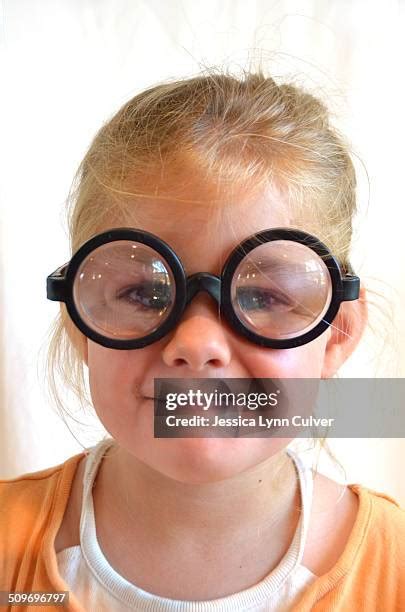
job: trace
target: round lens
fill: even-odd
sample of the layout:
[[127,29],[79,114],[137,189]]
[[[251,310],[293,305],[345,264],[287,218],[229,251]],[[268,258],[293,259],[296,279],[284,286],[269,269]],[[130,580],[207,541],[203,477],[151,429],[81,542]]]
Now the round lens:
[[317,253],[303,244],[287,240],[275,240],[258,246],[250,251],[241,261],[235,271],[231,286],[231,299],[236,315],[246,327],[257,334],[270,339],[286,339],[301,336],[315,327],[327,312],[332,298],[332,282],[327,266]]
[[73,299],[79,315],[90,328],[111,339],[134,339],[144,337],[155,331],[169,316],[175,301],[175,280],[170,268],[163,256],[152,248],[141,243],[128,240],[118,240],[104,244],[90,252],[80,265],[76,273],[73,289]]

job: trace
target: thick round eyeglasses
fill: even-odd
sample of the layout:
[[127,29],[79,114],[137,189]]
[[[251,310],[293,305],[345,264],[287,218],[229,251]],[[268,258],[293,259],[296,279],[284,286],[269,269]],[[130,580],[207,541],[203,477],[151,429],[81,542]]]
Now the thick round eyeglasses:
[[208,292],[218,303],[219,313],[237,333],[260,346],[279,349],[296,347],[312,341],[325,331],[337,315],[341,302],[359,299],[360,280],[349,266],[345,271],[325,245],[315,237],[299,229],[277,228],[262,231],[247,238],[232,251],[223,267],[220,277],[206,272],[200,272],[187,276],[180,259],[169,245],[154,234],[136,228],[115,228],[95,236],[82,245],[69,262],[61,266],[47,277],[47,296],[50,300],[64,302],[72,321],[87,337],[105,347],[117,349],[135,349],[144,347],[162,338],[178,324],[186,307],[200,290]]

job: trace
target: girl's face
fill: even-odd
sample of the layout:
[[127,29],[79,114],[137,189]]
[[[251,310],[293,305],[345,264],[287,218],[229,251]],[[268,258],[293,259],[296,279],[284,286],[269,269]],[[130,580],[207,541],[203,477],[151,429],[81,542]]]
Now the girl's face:
[[[95,409],[105,428],[124,450],[161,474],[185,483],[213,482],[238,475],[271,457],[287,445],[292,438],[154,438],[153,428],[154,412],[153,396],[154,378],[321,378],[327,341],[330,335],[330,329],[313,341],[301,347],[290,349],[271,349],[258,346],[238,335],[225,322],[219,320],[217,303],[206,292],[199,292],[190,303],[177,327],[157,342],[142,349],[130,350],[113,350],[87,340],[90,389]],[[252,234],[265,229],[294,226],[286,202],[275,188],[254,195],[246,193],[243,189],[235,190],[231,201],[220,207],[221,220],[218,224],[208,210],[215,193],[204,182],[193,177],[192,183],[186,174],[187,192],[178,188],[183,182],[177,179],[176,185],[165,183],[165,199],[147,199],[137,210],[131,225],[156,234],[170,245],[180,258],[188,275],[202,271],[219,275],[226,258],[237,244]],[[196,203],[173,201],[175,197],[200,201]]]

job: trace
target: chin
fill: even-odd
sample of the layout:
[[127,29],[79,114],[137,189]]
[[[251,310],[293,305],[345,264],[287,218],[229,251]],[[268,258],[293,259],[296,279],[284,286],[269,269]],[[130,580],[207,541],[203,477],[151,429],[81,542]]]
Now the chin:
[[[192,484],[201,484],[218,482],[222,480],[229,479],[250,468],[252,464],[252,456],[248,453],[244,465],[241,453],[240,439],[209,438],[180,438],[175,441],[176,448],[171,464],[172,469],[168,469],[169,463],[165,464],[163,471],[170,477],[180,482]],[[254,463],[260,463],[259,459]]]

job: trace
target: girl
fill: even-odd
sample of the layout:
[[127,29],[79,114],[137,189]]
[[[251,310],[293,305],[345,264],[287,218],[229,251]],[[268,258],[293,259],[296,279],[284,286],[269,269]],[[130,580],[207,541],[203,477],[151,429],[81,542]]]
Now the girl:
[[231,611],[293,610],[385,611],[405,609],[405,514],[392,497],[355,483],[345,487],[315,471],[303,452],[293,450],[292,437],[154,437],[154,379],[272,379],[333,377],[358,345],[367,321],[366,292],[350,268],[349,251],[355,203],[355,175],[345,142],[329,124],[327,110],[319,100],[292,84],[279,85],[259,71],[239,78],[215,72],[150,88],[129,101],[99,130],[79,168],[70,217],[72,259],[48,277],[48,298],[62,302],[49,353],[50,370],[59,370],[79,395],[84,384],[82,364],[87,365],[92,404],[110,437],[59,465],[0,483],[0,588],[9,592],[69,593],[68,610]]

